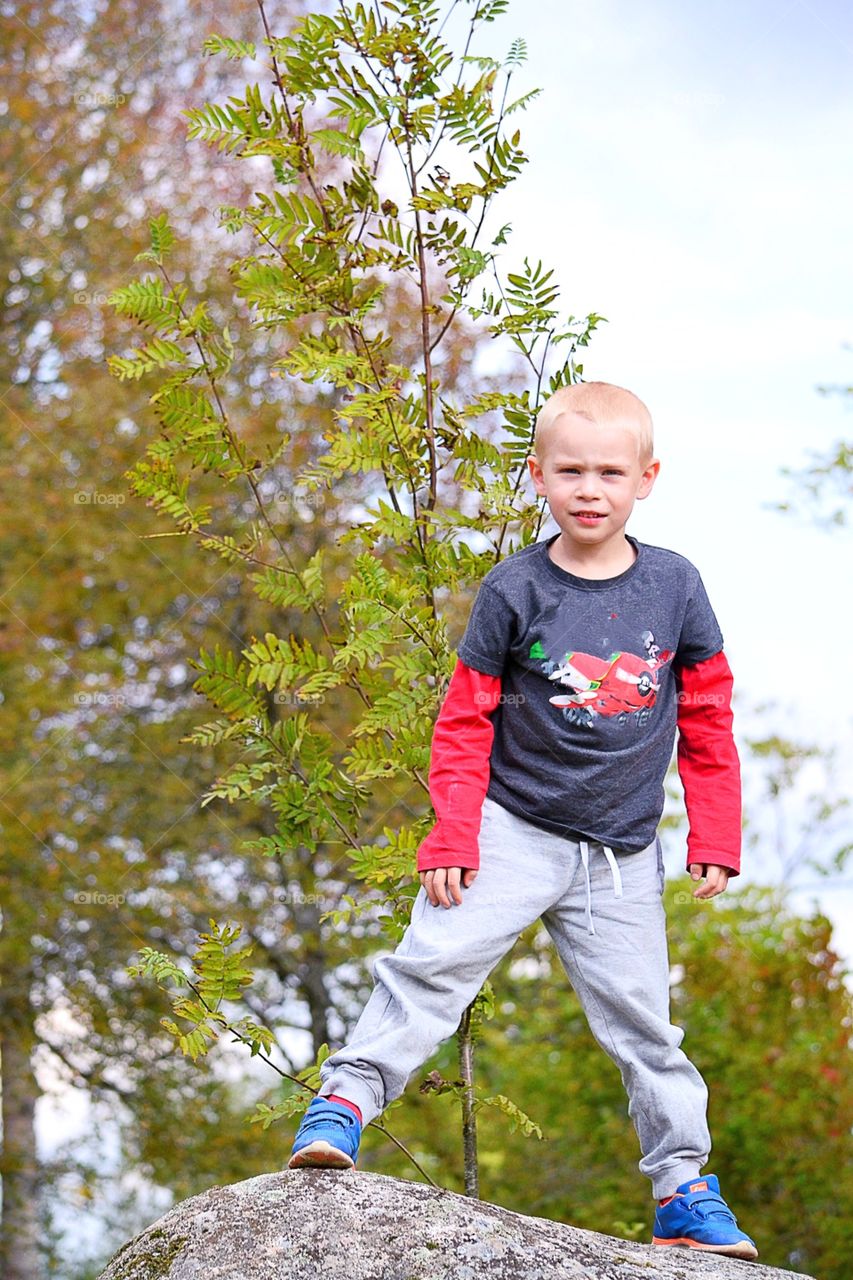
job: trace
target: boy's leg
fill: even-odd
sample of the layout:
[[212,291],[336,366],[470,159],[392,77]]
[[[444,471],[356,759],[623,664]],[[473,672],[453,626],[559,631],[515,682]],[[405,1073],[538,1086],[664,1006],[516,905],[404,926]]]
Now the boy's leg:
[[620,1069],[641,1149],[640,1171],[652,1180],[654,1196],[659,1199],[674,1193],[680,1184],[696,1177],[707,1160],[711,1144],[706,1120],[707,1090],[701,1076],[680,1048],[684,1032],[670,1023],[669,978],[665,917],[662,900],[663,870],[658,840],[641,853],[616,855],[622,882],[623,897],[616,897],[613,874],[599,842],[589,842],[589,873],[595,934],[589,932],[586,881],[577,845],[567,845],[575,872],[569,892],[543,917],[596,1039]]
[[432,907],[422,887],[414,903],[410,924],[395,953],[378,958],[374,966],[375,987],[347,1045],[330,1056],[321,1066],[321,1096],[338,1095],[358,1105],[365,1125],[402,1093],[409,1077],[457,1027],[461,1016],[493,968],[512,946],[520,933],[565,892],[571,872],[565,841],[533,827],[488,798],[484,802],[480,838],[481,867],[474,883],[462,892],[462,905]]

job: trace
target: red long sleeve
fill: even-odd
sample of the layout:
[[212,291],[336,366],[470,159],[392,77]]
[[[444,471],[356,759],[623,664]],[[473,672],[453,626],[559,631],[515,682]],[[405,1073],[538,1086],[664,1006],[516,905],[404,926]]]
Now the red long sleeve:
[[732,875],[739,874],[741,858],[741,792],[740,763],[732,732],[733,717],[731,707],[733,679],[725,654],[721,651],[710,658],[691,666],[676,666],[675,673],[679,691],[677,720],[678,732],[677,763],[684,790],[689,823],[687,863],[713,864],[727,867]]
[[417,851],[417,871],[450,866],[474,869],[479,867],[479,833],[482,807],[490,777],[490,756],[494,730],[490,715],[498,705],[501,691],[501,678],[476,671],[458,659],[435,725],[431,748],[429,790],[437,822]]

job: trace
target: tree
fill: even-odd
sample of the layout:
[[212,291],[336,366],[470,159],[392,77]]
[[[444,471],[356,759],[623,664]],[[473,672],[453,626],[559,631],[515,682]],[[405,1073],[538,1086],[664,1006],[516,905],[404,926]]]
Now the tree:
[[[790,498],[778,504],[778,511],[796,511],[804,494],[809,498],[808,517],[826,529],[847,525],[851,493],[851,471],[853,467],[853,441],[842,436],[823,452],[809,449],[808,462],[797,467],[784,466],[780,474],[796,481],[796,486]],[[825,385],[817,388],[821,395],[840,395],[849,398],[853,393],[853,388],[839,385]]]
[[[144,193],[168,200],[187,246],[185,270],[200,273],[218,260],[207,226],[205,190],[214,183],[227,198],[246,194],[211,156],[192,171],[205,182],[187,183],[183,139],[174,127],[179,92],[215,92],[232,87],[235,69],[187,57],[185,40],[202,42],[204,16],[193,6],[154,7],[115,0],[106,5],[17,6],[0,17],[7,59],[2,147],[5,174],[2,266],[4,293],[0,418],[4,488],[9,497],[0,519],[4,606],[0,642],[3,700],[0,758],[4,844],[0,949],[4,1276],[28,1277],[66,1265],[67,1248],[46,1249],[48,1203],[72,1199],[98,1204],[98,1154],[74,1149],[47,1163],[38,1159],[33,1116],[56,1089],[77,1089],[92,1100],[94,1117],[132,1129],[157,1090],[161,1113],[217,1089],[225,1111],[226,1090],[171,1058],[154,994],[125,980],[127,949],[147,942],[184,949],[223,895],[221,866],[244,834],[260,834],[256,813],[239,823],[201,810],[202,783],[218,765],[217,749],[187,751],[177,740],[198,723],[186,662],[187,644],[244,643],[243,620],[252,625],[237,581],[217,564],[199,565],[180,541],[154,542],[151,514],[126,502],[124,472],[132,460],[144,396],[114,383],[101,363],[104,349],[122,340],[106,295],[128,279],[128,256],[142,246],[131,223]],[[299,537],[300,510],[290,501],[279,504],[282,528]],[[278,419],[288,396],[252,408],[259,424]],[[262,334],[241,365],[247,409],[252,403],[252,366]],[[309,412],[299,426],[313,434]]]
[[[275,1035],[279,1060],[310,1054],[346,1027],[365,974],[359,960],[377,926],[369,913],[351,931],[321,927],[320,916],[352,888],[351,866],[305,850],[287,863],[240,853],[242,840],[273,835],[270,809],[249,800],[238,813],[201,809],[200,792],[231,751],[229,742],[189,746],[179,741],[199,726],[198,701],[187,676],[186,653],[223,644],[240,651],[253,635],[300,626],[315,647],[319,641],[300,611],[261,600],[243,575],[214,559],[202,562],[188,537],[165,537],[148,512],[126,502],[124,472],[133,457],[145,398],[136,386],[119,387],[100,365],[103,352],[121,343],[123,324],[103,302],[134,270],[135,213],[145,198],[166,203],[182,244],[171,265],[179,281],[189,279],[221,324],[232,302],[222,234],[210,229],[211,190],[231,201],[248,200],[255,178],[250,168],[199,146],[188,154],[178,122],[178,96],[236,92],[244,60],[200,59],[203,12],[178,1],[161,9],[115,0],[104,6],[18,7],[2,20],[9,65],[5,161],[3,401],[4,477],[19,506],[7,505],[0,531],[4,555],[3,886],[0,991],[8,1034],[0,1056],[5,1117],[3,1236],[15,1253],[4,1261],[11,1273],[35,1274],[40,1251],[55,1274],[71,1263],[59,1226],[47,1251],[46,1206],[84,1203],[98,1214],[120,1196],[121,1174],[102,1169],[101,1146],[74,1142],[46,1163],[37,1159],[33,1115],[57,1091],[76,1090],[91,1100],[93,1120],[114,1143],[118,1124],[127,1160],[155,1181],[181,1192],[232,1169],[235,1178],[268,1166],[276,1157],[273,1135],[245,1138],[223,1061],[206,1074],[171,1058],[156,993],[123,979],[128,946],[154,945],[185,956],[211,911],[236,913],[253,942],[260,976],[248,999]],[[266,378],[276,334],[257,329],[234,355],[228,403],[260,436],[279,442],[286,416],[289,450],[264,476],[265,495],[283,540],[305,562],[323,549],[332,573],[346,576],[347,552],[336,546],[363,494],[360,475],[340,481],[334,497],[297,490],[294,477],[315,455],[331,391]],[[477,395],[470,327],[457,323],[440,350],[443,385],[468,400]],[[388,329],[405,361],[414,358],[410,299],[391,282],[386,295]],[[365,828],[406,819],[403,801],[379,794],[365,813]],[[219,504],[223,527],[239,529],[246,516],[244,497],[233,488]],[[217,10],[238,36],[249,35],[245,6]],[[326,706],[330,733],[346,732],[347,709]],[[267,695],[271,716],[299,703],[287,692]],[[323,160],[324,180],[334,179],[335,156]],[[21,518],[37,511],[37,529]]]
[[[498,260],[510,230],[493,223],[491,204],[519,173],[525,159],[511,117],[532,95],[510,96],[525,45],[516,40],[504,64],[470,53],[476,33],[506,10],[505,0],[469,5],[462,50],[455,55],[442,36],[447,13],[423,0],[406,0],[379,8],[341,3],[331,14],[308,14],[288,37],[274,37],[261,3],[271,75],[268,86],[249,85],[242,97],[189,110],[190,134],[249,164],[265,157],[267,184],[252,201],[220,209],[227,231],[252,234],[253,248],[233,261],[234,318],[222,326],[172,271],[176,240],[166,213],[152,219],[148,274],[112,294],[115,308],[148,331],[143,343],[109,361],[124,381],[166,372],[151,400],[162,430],[133,471],[133,488],[203,549],[241,570],[266,604],[302,614],[299,636],[269,630],[240,651],[201,651],[197,685],[221,716],[191,736],[198,746],[229,744],[241,754],[205,797],[261,803],[274,816],[270,832],[244,847],[289,867],[311,864],[329,879],[345,859],[368,892],[328,914],[336,929],[384,913],[389,938],[400,936],[412,894],[412,856],[428,825],[423,810],[431,726],[453,664],[445,609],[506,552],[535,538],[544,513],[522,488],[540,399],[580,374],[575,352],[587,343],[599,317],[560,321],[551,273],[528,261],[505,276]],[[265,494],[265,479],[290,453],[288,434],[265,440],[230,408],[240,303],[250,308],[253,329],[274,333],[284,346],[269,375],[323,388],[330,400],[323,449],[296,477],[309,496],[359,479],[362,501],[337,559],[323,547],[304,561],[281,534]],[[471,321],[521,354],[533,375],[531,388],[458,398],[447,375],[445,354],[453,333]],[[216,1035],[216,1018],[203,1000],[179,1005],[189,1025],[175,1031],[195,1052]],[[415,353],[381,309],[391,290],[419,316]],[[207,40],[206,50],[232,58],[255,57],[255,46],[218,33]],[[372,842],[366,817],[374,810],[409,811],[415,821],[387,824]],[[242,519],[222,521],[223,496],[237,490],[250,498]],[[335,182],[324,181],[319,156],[335,164]],[[550,374],[552,347],[566,350]]]

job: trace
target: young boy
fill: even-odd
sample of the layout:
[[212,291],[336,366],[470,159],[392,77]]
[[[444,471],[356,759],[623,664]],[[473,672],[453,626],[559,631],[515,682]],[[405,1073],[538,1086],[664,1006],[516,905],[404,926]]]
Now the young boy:
[[653,1241],[753,1259],[758,1251],[721,1198],[716,1177],[699,1173],[710,1152],[704,1080],[679,1047],[684,1033],[671,1025],[661,846],[656,833],[664,802],[663,784],[678,726],[678,762],[689,816],[688,861],[697,900],[715,897],[740,870],[740,767],[731,729],[731,678],[720,631],[697,569],[678,553],[639,542],[624,532],[635,501],[649,496],[659,470],[648,409],[634,394],[610,384],[592,382],[561,388],[540,410],[529,468],[537,493],[545,497],[561,533],[513,553],[487,572],[476,598],[433,735],[429,784],[437,822],[417,853],[421,883],[408,930],[394,954],[375,961],[375,988],[348,1044],[322,1063],[322,1088],[300,1124],[289,1166],[352,1167],[363,1127],[401,1094],[409,1077],[457,1027],[461,1014],[525,926],[542,917],[598,1042],[620,1068],[642,1153],[639,1168],[650,1179],[657,1202]]

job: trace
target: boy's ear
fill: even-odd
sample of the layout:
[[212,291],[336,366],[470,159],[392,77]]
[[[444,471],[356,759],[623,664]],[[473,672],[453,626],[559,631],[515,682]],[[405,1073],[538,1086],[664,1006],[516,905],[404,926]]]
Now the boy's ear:
[[644,469],[637,495],[640,500],[648,496],[652,489],[659,472],[661,463],[659,459],[653,458]]
[[543,483],[543,474],[541,466],[535,454],[530,454],[527,459],[527,464],[531,477],[538,492],[544,492],[544,490],[540,491],[540,487]]

